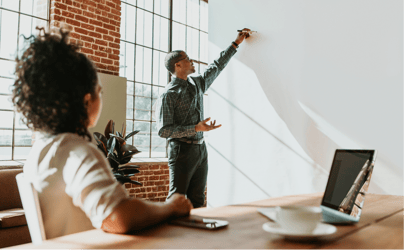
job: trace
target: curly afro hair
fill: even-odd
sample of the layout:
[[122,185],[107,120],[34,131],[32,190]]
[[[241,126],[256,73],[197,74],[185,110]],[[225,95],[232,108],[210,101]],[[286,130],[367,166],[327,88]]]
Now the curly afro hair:
[[48,33],[42,28],[37,28],[39,32],[38,36],[31,36],[25,39],[30,41],[29,47],[24,52],[20,58],[16,57],[16,79],[14,85],[12,100],[18,111],[22,113],[25,123],[32,129],[38,131],[43,131],[54,135],[67,132],[75,133],[84,138],[87,137],[91,142],[91,137],[87,129],[89,121],[87,111],[87,106],[84,102],[84,96],[88,93],[95,94],[95,90],[98,80],[95,65],[83,54],[78,52],[79,46],[77,45],[68,43],[69,32],[59,29],[57,33],[53,34]]

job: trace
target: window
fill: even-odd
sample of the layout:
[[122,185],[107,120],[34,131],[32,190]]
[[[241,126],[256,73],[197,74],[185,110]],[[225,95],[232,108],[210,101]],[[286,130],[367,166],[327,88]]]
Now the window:
[[32,34],[37,34],[35,27],[49,27],[49,0],[0,0],[0,160],[25,160],[31,148],[32,140],[32,132],[22,123],[20,115],[15,112],[11,100],[11,88],[14,82],[15,60],[17,53],[22,53],[25,45],[23,36],[28,37]]
[[141,130],[138,134],[127,141],[142,151],[135,157],[166,157],[166,141],[158,136],[156,124],[152,108],[158,97],[164,90],[164,88],[171,79],[169,74],[164,65],[164,59],[167,53],[173,50],[184,50],[194,62],[197,73],[202,71],[207,64],[208,30],[208,2],[200,0],[121,0],[121,20],[120,71],[119,75],[127,78],[127,100],[126,123],[128,133],[134,130]]

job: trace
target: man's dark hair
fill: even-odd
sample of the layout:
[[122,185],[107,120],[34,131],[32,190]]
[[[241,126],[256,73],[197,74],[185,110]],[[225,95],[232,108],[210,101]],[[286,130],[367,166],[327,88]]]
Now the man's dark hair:
[[84,101],[84,96],[88,93],[95,94],[95,89],[98,80],[95,65],[83,54],[78,52],[79,46],[77,45],[68,43],[69,31],[65,31],[60,28],[56,34],[47,33],[43,28],[37,28],[39,32],[38,36],[31,36],[25,39],[30,41],[29,47],[24,52],[20,58],[16,57],[16,79],[14,85],[12,100],[18,111],[22,113],[25,123],[32,129],[46,132],[52,134],[57,134],[67,132],[75,133],[83,137],[87,137],[91,142],[91,137],[87,129],[89,121],[87,111],[87,107]]
[[183,57],[182,53],[186,53],[184,51],[180,50],[176,50],[168,53],[165,58],[165,66],[168,71],[173,74],[175,73],[175,63],[176,63],[183,59]]

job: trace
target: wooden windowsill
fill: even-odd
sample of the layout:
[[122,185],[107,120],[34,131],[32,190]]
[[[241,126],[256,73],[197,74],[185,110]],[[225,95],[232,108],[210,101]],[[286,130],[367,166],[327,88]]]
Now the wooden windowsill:
[[[167,164],[168,162],[168,158],[132,158],[131,163],[142,165],[146,165],[163,164]],[[0,161],[0,169],[9,169],[23,167],[25,163],[25,160],[21,160],[19,161]]]

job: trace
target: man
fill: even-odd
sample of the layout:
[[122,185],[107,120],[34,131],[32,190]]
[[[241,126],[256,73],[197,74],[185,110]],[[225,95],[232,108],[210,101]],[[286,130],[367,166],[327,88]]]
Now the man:
[[236,40],[225,50],[220,53],[220,57],[211,64],[208,67],[203,74],[193,77],[187,77],[196,71],[192,61],[184,51],[177,50],[168,53],[165,59],[165,65],[167,69],[172,75],[172,80],[166,87],[164,93],[158,98],[156,109],[157,127],[159,136],[168,139],[168,163],[170,171],[170,189],[167,199],[171,197],[174,193],[186,194],[188,199],[192,202],[195,209],[204,205],[205,197],[204,193],[207,179],[208,166],[207,155],[207,151],[203,136],[203,132],[209,131],[219,127],[222,125],[215,125],[215,121],[211,122],[207,124],[210,118],[204,119],[203,112],[203,95],[230,60],[235,53],[238,45],[242,43],[244,39],[249,37],[249,29],[243,29],[237,36]]

